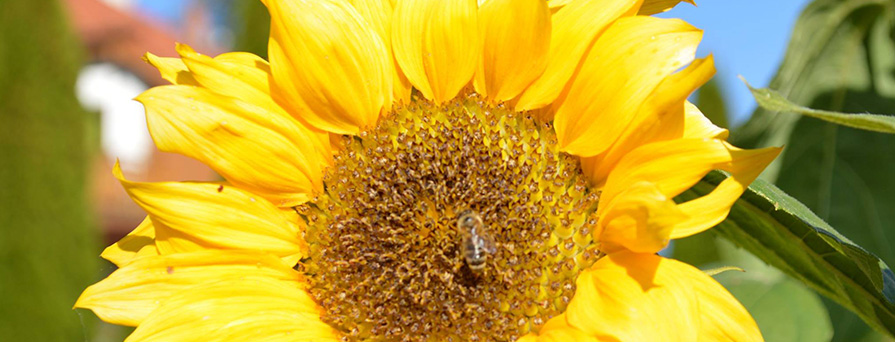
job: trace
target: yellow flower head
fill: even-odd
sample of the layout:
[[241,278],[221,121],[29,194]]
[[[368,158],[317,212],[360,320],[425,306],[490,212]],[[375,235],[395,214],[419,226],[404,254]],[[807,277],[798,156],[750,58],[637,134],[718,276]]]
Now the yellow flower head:
[[[740,150],[725,142],[727,131],[714,126],[685,98],[714,74],[713,58],[693,59],[702,32],[682,21],[648,16],[676,5],[679,1],[633,0],[265,0],[272,18],[268,61],[248,53],[228,53],[212,58],[178,44],[179,58],[145,57],[172,85],[152,88],[137,98],[145,105],[150,132],[160,150],[184,154],[208,164],[227,180],[222,183],[145,183],[126,180],[116,165],[115,175],[148,216],[132,233],[102,253],[120,269],[83,292],[75,307],[91,309],[105,321],[137,327],[127,341],[757,341],[762,337],[747,311],[714,280],[691,266],[655,254],[672,240],[704,231],[724,219],[736,199],[778,153],[778,149]],[[707,196],[679,204],[671,200],[716,168],[731,175]]]

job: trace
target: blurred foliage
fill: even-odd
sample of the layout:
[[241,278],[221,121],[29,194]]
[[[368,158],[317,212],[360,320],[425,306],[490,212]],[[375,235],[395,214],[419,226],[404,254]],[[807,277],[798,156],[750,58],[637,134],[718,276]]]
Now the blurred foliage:
[[72,306],[82,290],[97,279],[99,245],[95,227],[89,215],[86,182],[92,147],[88,136],[96,133],[95,122],[80,107],[74,95],[74,83],[83,58],[80,43],[70,30],[61,4],[56,1],[24,1],[2,0],[0,4],[0,150],[0,267],[0,334],[5,341],[82,341],[86,339],[87,327],[94,326],[95,318],[73,311]]
[[[890,264],[895,263],[895,179],[895,136],[840,126],[813,118],[759,109],[742,128],[733,132],[732,137],[737,145],[746,147],[786,145],[785,151],[765,175],[782,189],[801,201],[842,233]],[[796,104],[823,110],[858,113],[870,112],[892,114],[895,110],[895,0],[816,0],[807,7],[796,24],[785,58],[769,87]],[[853,314],[827,300],[826,305],[831,315],[835,333],[833,341],[869,341],[890,340],[870,329]]]
[[772,89],[766,88],[753,88],[747,82],[747,86],[751,92],[755,100],[763,109],[777,112],[792,113],[800,114],[805,116],[819,119],[842,126],[884,133],[895,134],[895,116],[866,113],[846,113],[815,109],[802,106],[793,103],[784,98],[780,93]]
[[733,266],[744,269],[744,272],[728,271],[712,276],[737,298],[755,319],[766,341],[771,342],[828,342],[833,334],[831,320],[819,295],[807,287],[766,264],[753,255],[720,238],[715,229],[676,241],[672,257],[696,265],[705,270]]
[[729,115],[726,103],[723,96],[724,90],[721,85],[721,75],[717,75],[700,88],[696,94],[695,103],[710,121],[719,127],[730,128],[728,119]]
[[743,250],[735,248],[729,241],[719,239],[715,241],[719,251],[719,260],[717,266],[735,264],[743,268],[745,272],[728,271],[715,276],[753,315],[767,342],[784,341],[797,341],[801,342],[818,341],[829,341],[833,334],[831,322],[819,296],[805,286],[764,263],[753,255]]
[[[762,260],[857,313],[869,323],[881,331],[895,335],[895,274],[881,261],[837,232],[802,204],[773,185],[757,179],[734,205],[727,219],[712,231],[752,253]],[[679,200],[691,200],[708,194],[728,177],[720,172],[712,172],[692,188],[680,196]],[[822,305],[801,307],[793,320],[813,323],[800,327],[809,330],[822,328],[817,320],[804,319],[804,316],[828,316]],[[801,304],[784,302],[777,303],[783,308]],[[776,284],[767,290],[786,291],[786,287],[777,288]],[[719,248],[719,255],[722,261],[726,251]],[[765,318],[756,313],[756,319],[760,321]],[[799,297],[779,296],[795,300]],[[746,265],[732,264],[738,268]]]
[[800,283],[767,266],[768,270],[756,266],[748,273],[726,272],[716,277],[753,315],[767,342],[802,341],[829,341],[833,334],[833,329],[820,297],[814,292]]
[[235,50],[250,52],[267,59],[267,47],[270,24],[270,17],[268,11],[261,1],[246,1],[238,0],[233,2],[234,6],[233,15],[233,19],[235,30],[235,39],[234,44]]

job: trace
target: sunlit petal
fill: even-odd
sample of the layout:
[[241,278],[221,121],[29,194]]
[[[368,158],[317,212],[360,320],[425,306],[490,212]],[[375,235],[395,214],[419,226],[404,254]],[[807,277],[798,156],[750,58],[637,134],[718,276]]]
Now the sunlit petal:
[[287,107],[293,115],[297,115],[318,128],[340,134],[354,134],[375,124],[383,107],[388,104],[392,91],[392,75],[389,54],[381,38],[349,3],[339,0],[265,0],[271,16],[271,38],[269,42],[269,53],[274,84],[273,92],[276,99]]
[[133,260],[145,256],[158,255],[159,253],[155,244],[155,229],[148,215],[133,231],[123,238],[105,249],[102,253],[101,257],[115,264],[116,266],[121,267]]
[[633,185],[643,182],[652,183],[661,194],[671,199],[692,186],[711,170],[718,169],[730,172],[731,177],[723,182],[709,195],[677,206],[690,218],[674,223],[671,238],[678,238],[694,234],[709,228],[724,219],[733,203],[745,189],[758,175],[779,153],[780,148],[770,148],[750,150],[738,149],[721,140],[681,139],[654,143],[638,148],[623,158],[609,176],[602,197],[610,201],[625,192]]
[[76,302],[75,307],[90,309],[105,321],[121,325],[135,326],[139,324],[168,298],[191,287],[208,283],[214,283],[230,277],[261,276],[277,279],[297,281],[301,280],[299,274],[271,255],[254,252],[206,250],[189,253],[181,253],[161,256],[157,255],[138,259],[120,268],[103,280],[87,288]]
[[307,201],[315,191],[321,191],[323,171],[329,160],[328,152],[322,151],[317,136],[292,118],[235,98],[223,97],[201,87],[175,85],[152,88],[136,98],[146,106],[149,131],[159,150],[179,153],[201,160],[234,184],[256,192],[282,206],[293,206]]
[[681,2],[686,2],[690,4],[695,6],[696,4],[694,0],[644,0],[643,4],[638,14],[641,15],[650,15],[667,11],[674,7]]
[[656,255],[622,252],[605,256],[589,270],[583,272],[578,278],[578,290],[566,313],[568,323],[572,326],[607,341],[761,341],[761,335],[755,323],[743,307],[719,284],[696,268],[671,259],[666,259]]
[[713,58],[710,56],[704,59],[697,59],[686,68],[668,76],[654,89],[630,118],[628,126],[621,132],[612,145],[608,146],[607,150],[595,156],[582,158],[582,165],[585,173],[596,187],[602,187],[609,173],[613,170],[620,159],[638,147],[652,142],[683,138],[687,130],[687,116],[693,116],[686,113],[685,99],[700,86],[709,80],[715,72]]
[[247,276],[227,279],[201,287],[192,288],[168,299],[143,322],[125,342],[160,341],[185,342],[190,341],[214,342],[243,340],[288,342],[307,341],[340,341],[334,329],[320,320],[320,309],[296,281],[279,280],[268,277]]
[[439,103],[452,99],[465,86],[472,80],[482,49],[477,30],[477,0],[397,0],[393,21],[392,40],[394,53],[403,72],[414,86],[427,98]]
[[479,11],[479,33],[484,44],[483,56],[480,60],[475,79],[475,88],[477,92],[497,102],[507,101],[517,96],[543,72],[546,66],[550,43],[551,25],[549,8],[544,0],[491,0],[482,5]]
[[552,32],[548,57],[548,63],[544,72],[522,95],[516,105],[516,110],[532,110],[546,106],[556,100],[578,68],[585,54],[598,36],[618,18],[633,15],[639,7],[642,0],[631,1],[609,0],[573,0],[552,15]]
[[[116,164],[115,174],[132,199],[146,211],[158,229],[163,226],[175,231],[182,237],[198,247],[192,250],[209,249],[226,249],[266,251],[283,258],[288,263],[294,264],[302,255],[306,255],[307,247],[305,243],[299,236],[301,231],[297,217],[279,209],[269,202],[253,194],[228,185],[212,183],[171,182],[157,183],[132,182],[125,179]],[[157,230],[156,244],[162,254],[192,251],[180,249],[171,244],[172,237],[164,236],[161,231]]]
[[[391,0],[351,0],[351,2],[360,14],[371,26],[379,35],[385,45],[390,57],[393,82],[393,92],[392,97],[394,102],[405,103],[409,103],[412,86],[410,82],[401,70],[392,51],[392,43],[391,28],[393,24],[394,5]],[[392,103],[389,100],[387,104]]]
[[637,16],[619,19],[599,38],[586,58],[566,97],[558,107],[555,116],[555,124],[560,146],[566,152],[584,157],[597,155],[607,150],[632,122],[640,106],[669,74],[692,60],[697,45],[702,35],[701,31],[680,20]]

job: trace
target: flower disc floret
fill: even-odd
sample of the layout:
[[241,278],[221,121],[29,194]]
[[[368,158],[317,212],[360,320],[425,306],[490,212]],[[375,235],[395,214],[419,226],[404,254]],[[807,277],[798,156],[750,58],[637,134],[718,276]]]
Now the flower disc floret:
[[[473,95],[440,105],[420,101],[391,113],[375,128],[345,140],[343,149],[335,158],[335,165],[325,177],[326,191],[313,202],[297,209],[310,223],[306,237],[311,247],[310,258],[299,267],[310,279],[312,295],[325,310],[323,320],[343,331],[351,341],[511,341],[538,329],[548,320],[562,313],[575,293],[575,278],[600,256],[591,234],[595,231],[598,192],[588,188],[576,158],[558,151],[551,126],[537,123],[526,115],[488,104]],[[458,214],[467,209],[478,212],[497,248],[482,270],[472,270],[464,258],[463,236],[456,223]]]

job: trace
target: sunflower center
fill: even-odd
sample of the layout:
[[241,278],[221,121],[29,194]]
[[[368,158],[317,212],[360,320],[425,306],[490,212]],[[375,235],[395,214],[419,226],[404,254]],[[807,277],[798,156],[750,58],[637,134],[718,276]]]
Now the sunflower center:
[[325,177],[326,191],[313,202],[296,208],[309,222],[306,239],[311,247],[311,256],[299,266],[309,277],[310,293],[324,309],[323,320],[344,333],[347,341],[512,341],[531,331],[536,331],[550,318],[563,312],[574,294],[576,276],[600,256],[592,239],[598,195],[587,187],[576,159],[557,150],[555,133],[549,125],[537,123],[526,115],[487,105],[474,94],[440,106],[421,101],[396,109],[381,119],[377,127],[345,140],[344,148]]

